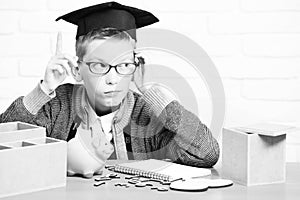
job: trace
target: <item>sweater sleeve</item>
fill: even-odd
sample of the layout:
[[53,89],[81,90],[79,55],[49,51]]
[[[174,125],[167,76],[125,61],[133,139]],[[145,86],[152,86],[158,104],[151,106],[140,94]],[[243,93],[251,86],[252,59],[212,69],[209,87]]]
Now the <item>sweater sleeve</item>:
[[29,112],[34,115],[48,102],[53,98],[55,97],[55,93],[53,94],[46,94],[42,87],[40,82],[34,89],[33,91],[32,91],[27,95],[23,98],[23,102],[24,106],[27,110]]
[[201,122],[199,118],[181,105],[170,95],[165,93],[158,87],[155,86],[144,93],[144,99],[152,108],[154,113],[158,119],[163,125],[166,130],[158,134],[159,141],[158,143],[162,146],[167,146],[167,157],[176,162],[189,165],[201,167],[211,167],[218,161],[219,155],[219,147],[218,143],[207,126]]
[[30,93],[25,96],[22,96],[13,101],[11,105],[7,108],[5,112],[0,115],[0,123],[10,122],[15,121],[19,121],[36,125],[45,127],[48,137],[52,130],[51,123],[51,109],[47,106],[46,106],[49,101],[53,98],[46,94],[41,88],[39,83]]
[[0,123],[10,122],[15,121],[19,121],[36,125],[41,126],[46,128],[46,133],[48,137],[53,137],[59,139],[64,139],[67,137],[68,129],[72,121],[71,112],[71,100],[73,89],[73,85],[69,84],[62,85],[57,88],[55,93],[50,94],[46,94],[40,86],[39,83],[31,92],[25,96],[22,96],[18,98],[8,107],[4,113],[0,114]]

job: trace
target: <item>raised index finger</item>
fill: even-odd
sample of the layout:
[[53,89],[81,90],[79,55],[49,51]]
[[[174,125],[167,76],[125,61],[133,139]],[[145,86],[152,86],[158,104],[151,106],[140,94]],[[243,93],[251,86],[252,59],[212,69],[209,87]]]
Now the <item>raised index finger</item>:
[[58,55],[62,54],[62,36],[61,32],[58,32],[57,37],[56,50],[55,54]]

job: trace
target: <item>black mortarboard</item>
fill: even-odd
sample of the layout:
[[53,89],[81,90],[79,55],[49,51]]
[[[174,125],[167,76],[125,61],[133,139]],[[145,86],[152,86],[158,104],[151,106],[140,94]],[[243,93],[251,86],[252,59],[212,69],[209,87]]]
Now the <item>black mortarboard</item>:
[[97,28],[101,28],[112,27],[117,29],[126,31],[130,34],[132,38],[136,40],[136,29],[155,23],[159,21],[152,13],[136,8],[123,5],[116,2],[107,2],[73,11],[57,18],[56,21],[62,19],[78,26],[77,30],[76,39],[80,36],[86,34],[92,30]]

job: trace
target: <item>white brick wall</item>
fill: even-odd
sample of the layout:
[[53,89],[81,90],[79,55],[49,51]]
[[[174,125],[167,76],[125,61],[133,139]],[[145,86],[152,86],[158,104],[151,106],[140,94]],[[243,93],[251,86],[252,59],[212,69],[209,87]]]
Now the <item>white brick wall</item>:
[[295,33],[300,32],[300,13],[295,12],[287,13],[289,12],[278,15],[278,13],[234,13],[216,14],[211,16],[208,23],[209,27],[209,31],[213,34],[238,34],[259,33],[263,34],[270,33],[274,34],[275,33]]
[[[288,58],[276,57],[272,58],[264,57],[259,58],[255,57],[237,56],[232,57],[223,57],[213,58],[214,62],[219,72],[223,77],[235,79],[257,79],[288,78],[295,78],[299,77],[300,71],[299,62],[300,64],[300,58]],[[284,65],[284,70],[282,69]]]
[[224,1],[216,0],[212,0],[208,1],[204,0],[189,0],[184,2],[182,1],[165,0],[163,1],[157,0],[147,1],[143,0],[144,4],[147,9],[156,11],[157,12],[172,12],[176,13],[181,12],[185,13],[196,12],[218,12],[231,11],[235,9],[238,5],[236,0],[228,0]]
[[[179,32],[191,38],[207,51],[214,62],[223,80],[226,96],[226,115],[225,126],[238,126],[261,121],[273,121],[291,124],[300,126],[300,107],[300,0],[294,0],[190,0],[119,0],[119,2],[152,11],[161,21],[151,27],[164,28]],[[74,54],[74,42],[76,27],[63,21],[55,22],[54,20],[59,16],[75,9],[99,3],[99,0],[0,0],[0,92],[0,112],[4,111],[7,106],[17,97],[30,91],[43,76],[47,62],[54,50],[57,31],[63,31],[63,48],[66,53]],[[287,161],[300,161],[300,133],[288,135]]]
[[272,12],[287,11],[300,11],[300,2],[297,0],[241,0],[241,8],[245,11],[257,12],[260,11]]
[[9,78],[18,77],[18,61],[15,59],[5,58],[1,58],[0,63],[0,67],[1,71],[0,75],[0,79],[4,79]]
[[49,57],[42,57],[44,58],[38,57],[40,58],[26,58],[20,59],[19,64],[18,73],[19,71],[19,76],[24,77],[43,77],[48,61]]
[[42,33],[53,33],[57,32],[59,24],[55,22],[55,19],[61,14],[58,12],[38,11],[40,12],[29,12],[22,14],[19,21],[20,23],[20,32],[25,33],[37,33],[35,32]]
[[[0,99],[6,100],[9,99],[13,100],[19,96],[23,96],[29,92],[35,87],[38,82],[39,78],[16,77],[12,78],[0,79],[0,91],[6,91],[0,94]],[[3,108],[3,105],[0,107]]]
[[1,11],[0,16],[0,23],[1,25],[0,30],[0,34],[13,34],[13,33],[18,31],[19,16],[18,12],[14,11]]
[[[260,80],[244,80],[243,83],[242,87],[241,96],[246,99],[252,100],[273,101],[299,101],[300,99],[300,92],[296,92],[296,91],[300,91],[300,79],[294,78],[282,78],[282,79]],[[260,88],[259,90],[256,88]]]
[[47,0],[9,0],[0,0],[0,9],[3,10],[9,10],[26,11],[24,12],[33,11],[42,10],[46,9],[46,4]]
[[296,34],[271,35],[249,36],[245,36],[243,42],[243,49],[244,53],[246,56],[269,57],[299,57],[300,55],[300,34]]
[[3,57],[10,57],[14,58],[20,56],[40,56],[46,54],[50,54],[50,47],[49,49],[50,38],[48,35],[44,34],[25,34],[19,33],[17,34],[13,34],[2,36],[0,38],[0,42],[1,46],[0,51],[0,55]]

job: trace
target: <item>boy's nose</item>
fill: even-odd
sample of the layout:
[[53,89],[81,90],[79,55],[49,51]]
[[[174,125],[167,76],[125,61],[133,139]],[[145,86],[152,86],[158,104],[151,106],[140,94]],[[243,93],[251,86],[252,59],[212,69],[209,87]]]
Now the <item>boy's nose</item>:
[[105,76],[106,76],[105,79],[106,77],[105,81],[106,79],[106,84],[111,85],[117,84],[119,80],[119,78],[120,78],[115,69],[116,68],[112,68]]

